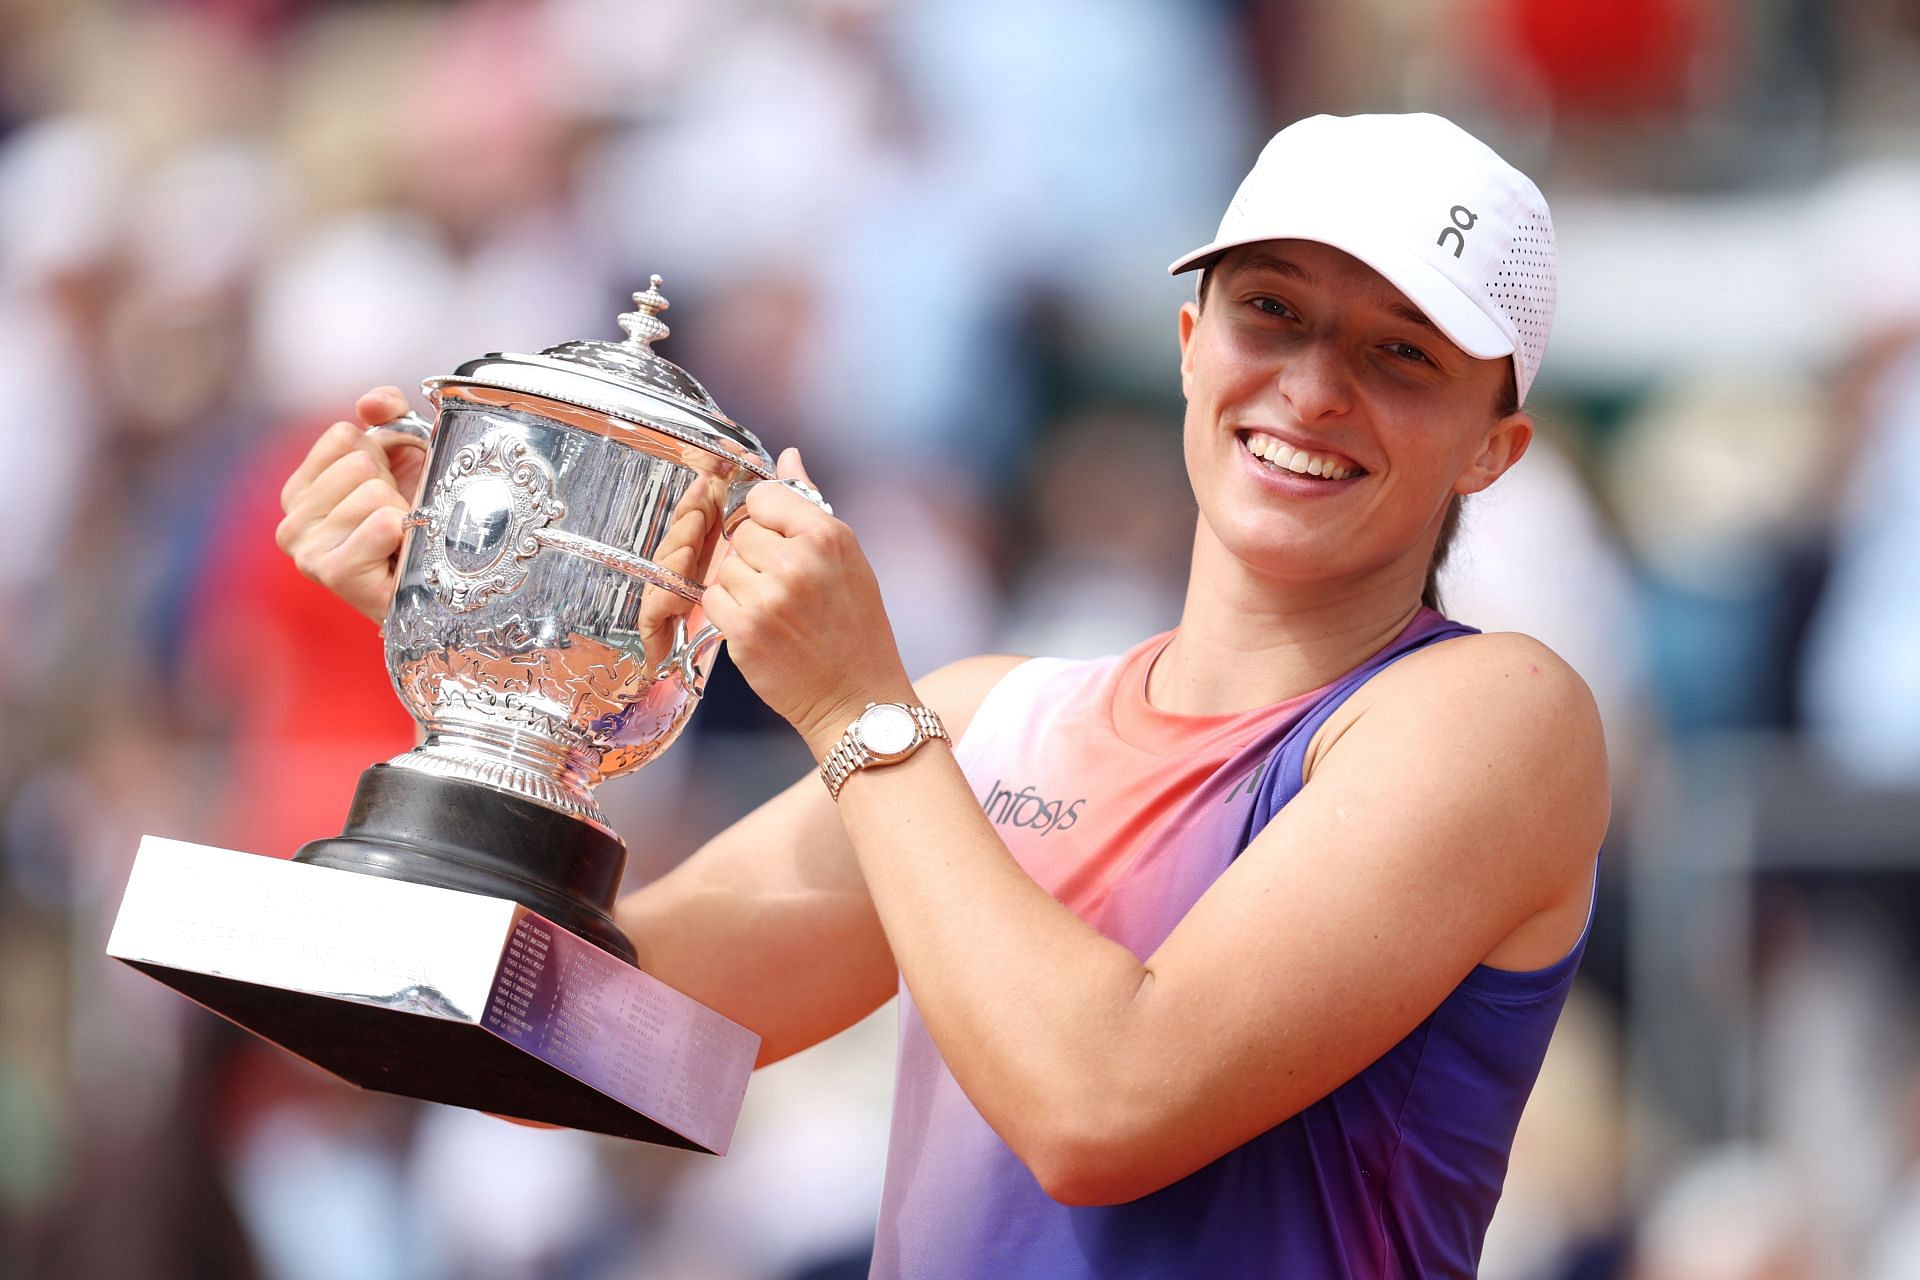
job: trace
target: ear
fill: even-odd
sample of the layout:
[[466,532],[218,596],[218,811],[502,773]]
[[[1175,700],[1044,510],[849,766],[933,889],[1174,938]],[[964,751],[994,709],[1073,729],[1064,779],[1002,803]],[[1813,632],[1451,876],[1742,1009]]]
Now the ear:
[[1523,456],[1529,446],[1534,434],[1534,420],[1530,414],[1522,410],[1499,419],[1487,433],[1481,449],[1457,479],[1453,487],[1455,492],[1463,495],[1482,491],[1491,485]]
[[1183,396],[1191,398],[1194,349],[1192,339],[1194,331],[1200,319],[1200,313],[1196,302],[1189,300],[1180,306],[1178,314],[1178,339],[1180,351],[1180,360],[1179,364]]

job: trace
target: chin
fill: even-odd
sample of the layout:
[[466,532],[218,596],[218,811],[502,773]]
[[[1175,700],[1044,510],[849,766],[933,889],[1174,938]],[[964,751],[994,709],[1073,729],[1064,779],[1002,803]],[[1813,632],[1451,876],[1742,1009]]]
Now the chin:
[[1289,582],[1337,579],[1357,570],[1351,561],[1352,543],[1329,528],[1304,526],[1302,521],[1276,513],[1241,514],[1221,520],[1207,518],[1203,512],[1203,524],[1215,542],[1232,557],[1263,578]]

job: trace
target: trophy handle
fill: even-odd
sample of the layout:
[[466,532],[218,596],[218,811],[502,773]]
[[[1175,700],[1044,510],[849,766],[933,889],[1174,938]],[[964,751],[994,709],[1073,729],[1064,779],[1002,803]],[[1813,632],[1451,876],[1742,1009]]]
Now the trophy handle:
[[[681,615],[675,620],[674,649],[662,665],[664,670],[677,667],[688,689],[697,688],[699,666],[724,638],[719,629],[709,621],[689,641],[685,616]],[[783,477],[770,480],[752,477],[732,482],[723,510],[722,531],[729,536],[746,516],[745,505],[748,494],[754,486],[764,483],[777,483],[792,489],[829,515],[834,515],[833,508],[815,487],[801,480]]]
[[401,436],[405,442],[414,444],[424,449],[431,448],[434,436],[434,425],[413,411],[409,410],[399,417],[370,427],[369,431],[389,431]]
[[675,619],[674,646],[670,655],[662,665],[663,671],[678,668],[683,684],[690,690],[698,689],[700,680],[699,666],[724,638],[718,628],[708,622],[689,641],[685,614]]
[[736,480],[730,485],[723,510],[722,531],[729,536],[742,520],[746,518],[745,505],[752,488],[765,483],[780,484],[793,490],[830,516],[834,514],[833,508],[816,487],[802,480],[786,477],[765,479],[755,476]]

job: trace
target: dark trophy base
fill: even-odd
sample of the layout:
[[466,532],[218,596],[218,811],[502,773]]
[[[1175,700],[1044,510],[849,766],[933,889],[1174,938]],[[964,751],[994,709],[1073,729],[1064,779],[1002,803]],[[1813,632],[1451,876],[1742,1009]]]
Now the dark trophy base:
[[477,783],[377,763],[361,774],[343,835],[309,842],[293,858],[297,862],[513,900],[633,965],[634,946],[609,915],[627,858],[624,842],[608,831],[526,799]]
[[138,853],[106,951],[223,1016],[360,1087],[524,1119],[718,1154],[727,1150],[760,1044],[758,1036],[633,966],[631,948],[607,915],[626,852],[618,839],[598,828],[482,786],[377,765],[364,774],[343,836],[310,844],[291,862],[147,836]]

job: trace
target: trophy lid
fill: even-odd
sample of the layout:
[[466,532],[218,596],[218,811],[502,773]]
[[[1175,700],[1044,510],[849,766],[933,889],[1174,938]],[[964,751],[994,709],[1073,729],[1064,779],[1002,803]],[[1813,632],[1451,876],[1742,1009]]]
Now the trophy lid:
[[425,384],[431,394],[462,386],[492,387],[529,393],[598,412],[656,430],[741,463],[749,470],[770,478],[774,467],[771,455],[752,433],[726,416],[705,387],[683,369],[654,352],[651,345],[671,332],[659,315],[671,305],[660,291],[663,277],[654,274],[646,291],[632,295],[637,310],[621,314],[619,322],[628,335],[625,341],[580,340],[563,343],[532,355],[493,352],[461,364],[453,375],[429,379]]

